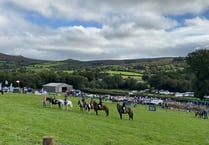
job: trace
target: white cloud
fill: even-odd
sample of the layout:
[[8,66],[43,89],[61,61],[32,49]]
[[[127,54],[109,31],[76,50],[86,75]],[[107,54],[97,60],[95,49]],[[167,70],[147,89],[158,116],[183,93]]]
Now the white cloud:
[[[148,1],[144,0],[139,1],[133,0],[128,1],[124,0],[105,1],[89,0],[84,1],[80,0],[29,0],[23,0],[19,1],[13,0],[2,0],[0,3],[0,43],[1,53],[5,53],[15,55],[23,55],[27,57],[42,59],[62,60],[69,58],[83,60],[106,59],[129,59],[147,57],[172,56],[183,56],[197,47],[203,47],[208,45],[209,35],[208,36],[209,21],[205,16],[200,14],[209,8],[209,1],[201,0],[184,0],[178,1],[152,0]],[[82,26],[82,21],[88,22],[93,21],[102,24],[101,28],[93,27],[86,27]],[[68,25],[73,20],[81,20],[80,25]],[[187,19],[182,16],[191,13],[194,17]],[[184,24],[177,19],[172,18],[171,15],[183,19]],[[51,23],[56,23],[57,27],[51,26]],[[63,25],[58,23],[59,21],[67,23]]]

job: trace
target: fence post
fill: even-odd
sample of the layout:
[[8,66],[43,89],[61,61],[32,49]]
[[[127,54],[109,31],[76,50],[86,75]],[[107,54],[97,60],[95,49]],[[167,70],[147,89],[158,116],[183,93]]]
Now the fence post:
[[43,145],[54,145],[54,137],[50,136],[44,136],[43,139]]

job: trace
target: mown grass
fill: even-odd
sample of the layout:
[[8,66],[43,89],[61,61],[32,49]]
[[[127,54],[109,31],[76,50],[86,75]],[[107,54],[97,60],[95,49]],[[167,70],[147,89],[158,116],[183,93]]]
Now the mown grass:
[[209,121],[197,118],[195,118],[193,113],[189,113],[181,111],[165,110],[158,108],[156,112],[148,111],[148,106],[139,105],[135,108],[133,108],[134,112],[134,120],[132,121],[128,120],[128,115],[123,115],[124,119],[120,121],[116,108],[116,104],[108,101],[102,103],[109,106],[110,110],[110,114],[107,118],[104,112],[100,111],[97,117],[93,111],[91,113],[85,112],[81,112],[78,107],[77,102],[79,98],[70,98],[73,102],[74,105],[73,110],[68,111],[59,109],[55,106],[51,109],[47,103],[47,108],[42,108],[41,100],[42,96],[19,94],[5,94],[0,97],[0,125],[1,123],[0,132],[0,145],[41,145],[43,136],[53,136],[55,140],[55,145],[133,145],[209,145],[209,140],[208,136],[209,132],[208,125],[209,127]]

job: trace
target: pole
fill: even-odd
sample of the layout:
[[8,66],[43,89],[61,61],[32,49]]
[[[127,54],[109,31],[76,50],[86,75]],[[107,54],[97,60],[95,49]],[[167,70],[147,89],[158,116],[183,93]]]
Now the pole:
[[54,145],[54,137],[50,136],[44,136],[43,139],[43,145]]

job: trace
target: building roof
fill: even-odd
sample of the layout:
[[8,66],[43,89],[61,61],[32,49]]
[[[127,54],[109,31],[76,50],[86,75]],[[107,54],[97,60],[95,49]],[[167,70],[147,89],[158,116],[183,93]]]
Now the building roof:
[[44,86],[71,86],[71,85],[64,83],[50,83],[43,85]]

